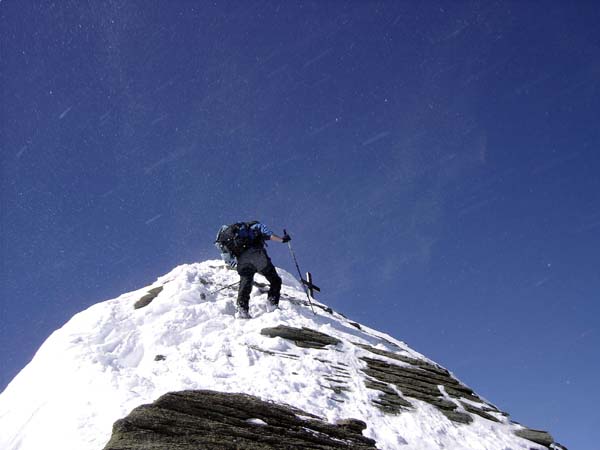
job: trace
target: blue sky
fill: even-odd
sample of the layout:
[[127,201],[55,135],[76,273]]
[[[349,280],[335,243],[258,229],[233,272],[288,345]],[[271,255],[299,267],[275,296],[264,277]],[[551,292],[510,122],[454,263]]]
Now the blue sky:
[[[219,257],[211,242],[221,223],[259,219],[278,232],[287,227],[302,268],[311,270],[322,289],[321,300],[356,320],[389,333],[453,371],[460,378],[524,425],[550,430],[558,441],[572,448],[589,449],[600,418],[592,404],[600,395],[596,379],[599,362],[600,138],[600,11],[594,2],[261,2],[105,2],[0,2],[0,149],[1,153],[0,390],[27,364],[46,337],[79,310],[148,284],[178,264]],[[294,271],[286,246],[273,244],[268,248],[276,265]]]

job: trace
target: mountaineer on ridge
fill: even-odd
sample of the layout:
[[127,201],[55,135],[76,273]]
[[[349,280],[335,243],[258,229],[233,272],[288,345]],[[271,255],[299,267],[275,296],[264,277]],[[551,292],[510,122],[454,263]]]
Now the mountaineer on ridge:
[[265,240],[287,243],[292,239],[285,231],[283,237],[277,236],[263,224],[257,221],[251,222],[240,222],[229,225],[223,225],[218,232],[215,242],[216,247],[220,250],[222,259],[231,270],[235,268],[240,276],[240,281],[236,306],[236,317],[245,319],[250,318],[249,311],[249,299],[252,288],[254,274],[258,272],[264,276],[270,284],[268,295],[268,307],[271,312],[278,308],[281,286],[282,282],[265,249]]

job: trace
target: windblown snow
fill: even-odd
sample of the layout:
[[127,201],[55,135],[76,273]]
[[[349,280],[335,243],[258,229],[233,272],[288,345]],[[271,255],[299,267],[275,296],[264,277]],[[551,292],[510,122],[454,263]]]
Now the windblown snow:
[[[508,420],[493,422],[476,416],[470,425],[455,424],[426,402],[413,401],[415,409],[399,414],[387,414],[372,403],[379,393],[365,386],[364,361],[358,358],[367,352],[356,343],[427,360],[402,342],[364,326],[358,327],[340,314],[316,307],[316,316],[303,302],[306,298],[301,286],[290,274],[278,269],[283,281],[281,309],[266,313],[266,293],[255,287],[250,302],[251,320],[234,319],[235,287],[213,292],[238,280],[238,275],[217,261],[206,262],[179,266],[147,287],[95,305],[76,315],[46,340],[33,359],[15,378],[0,396],[0,448],[7,450],[59,449],[64,450],[99,450],[109,441],[113,423],[139,405],[152,402],[167,392],[194,389],[245,393],[297,407],[333,422],[339,419],[356,418],[367,423],[366,436],[373,438],[381,449],[436,449],[527,450],[537,445],[514,435],[515,425]],[[280,325],[316,330],[339,339],[342,343],[326,350],[299,347],[289,340],[261,335],[261,329]],[[335,376],[333,367],[342,367],[350,375],[345,379],[347,390],[338,393],[326,388],[326,378]],[[134,310],[134,304],[152,289],[163,288],[147,306]],[[266,281],[257,275],[256,282]]]

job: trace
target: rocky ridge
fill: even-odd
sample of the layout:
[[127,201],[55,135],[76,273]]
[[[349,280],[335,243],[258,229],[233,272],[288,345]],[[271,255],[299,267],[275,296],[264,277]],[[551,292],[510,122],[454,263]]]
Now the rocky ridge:
[[267,288],[257,276],[250,303],[251,320],[234,319],[237,275],[215,261],[179,266],[149,286],[97,304],[76,315],[46,341],[31,362],[0,396],[0,448],[11,450],[33,450],[55,448],[86,450],[187,449],[360,448],[439,450],[462,450],[469,448],[492,450],[562,449],[547,432],[529,429],[512,421],[509,415],[478,395],[452,373],[393,337],[352,321],[315,300],[313,313],[300,286],[289,273],[279,271],[284,280],[280,310],[267,312]]

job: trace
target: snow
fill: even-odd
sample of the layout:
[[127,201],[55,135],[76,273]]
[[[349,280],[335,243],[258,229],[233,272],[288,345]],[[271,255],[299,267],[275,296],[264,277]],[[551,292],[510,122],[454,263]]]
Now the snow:
[[269,425],[266,422],[258,418],[252,418],[254,419],[249,419],[245,422],[252,424],[253,425],[261,426],[264,426]]
[[[513,435],[515,424],[493,423],[477,416],[470,426],[451,423],[433,406],[411,399],[417,409],[397,415],[384,414],[370,402],[379,393],[364,387],[361,356],[367,352],[353,343],[361,343],[419,358],[427,359],[402,342],[364,326],[359,330],[341,315],[328,313],[317,307],[317,315],[300,302],[306,300],[302,287],[289,273],[278,269],[283,280],[281,309],[268,313],[266,295],[255,288],[250,301],[251,320],[234,319],[236,288],[211,293],[220,287],[237,282],[238,276],[216,260],[177,267],[151,285],[95,305],[76,315],[46,340],[32,360],[15,378],[0,396],[0,448],[7,450],[37,450],[41,448],[72,450],[96,450],[103,447],[110,438],[113,423],[139,405],[152,402],[167,392],[191,389],[209,389],[224,392],[241,392],[291,405],[334,422],[339,419],[356,418],[368,423],[364,434],[375,439],[380,449],[446,449],[517,450],[535,448],[534,444]],[[286,340],[261,335],[261,329],[282,324],[298,328],[307,327],[333,336],[343,341],[333,349],[303,349]],[[351,375],[344,379],[351,392],[337,393],[325,388],[325,377],[339,378],[339,367]],[[151,289],[160,286],[164,288],[148,306],[135,310],[132,305]],[[255,281],[266,282],[258,275]]]

